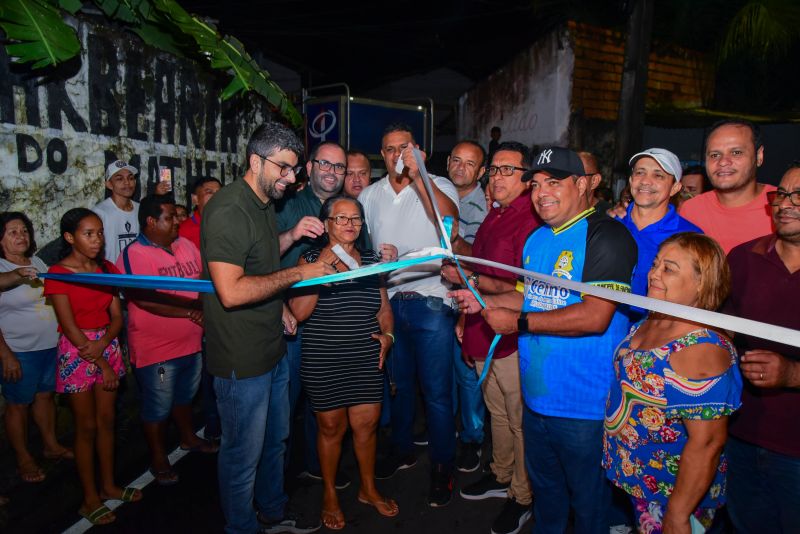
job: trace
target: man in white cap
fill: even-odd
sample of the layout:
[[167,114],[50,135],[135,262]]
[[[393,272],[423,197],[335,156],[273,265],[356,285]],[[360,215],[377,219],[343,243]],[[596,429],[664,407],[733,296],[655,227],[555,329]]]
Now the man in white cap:
[[[95,205],[93,210],[100,218],[103,224],[105,239],[105,259],[114,264],[127,245],[134,241],[139,233],[138,212],[139,204],[133,200],[136,187],[136,176],[139,171],[125,161],[117,160],[107,166],[105,174],[105,186],[112,193],[109,197]],[[167,182],[159,182],[155,188],[155,194],[160,195],[170,192]]]
[[[631,283],[633,294],[647,295],[647,279],[650,268],[660,245],[665,239],[678,232],[694,232],[703,233],[701,229],[679,215],[670,202],[670,198],[681,190],[682,169],[678,157],[670,151],[659,148],[651,148],[633,155],[629,161],[631,172],[629,183],[633,200],[623,214],[615,212],[610,213],[626,226],[637,243],[638,251],[638,259]],[[639,315],[644,311],[634,307],[634,315]]]

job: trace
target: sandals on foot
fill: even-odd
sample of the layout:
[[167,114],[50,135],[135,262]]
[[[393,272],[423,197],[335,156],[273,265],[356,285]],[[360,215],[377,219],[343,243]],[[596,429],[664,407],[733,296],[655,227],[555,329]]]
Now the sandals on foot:
[[31,483],[39,483],[44,481],[46,477],[44,472],[35,462],[31,461],[31,462],[19,467],[18,472],[20,477],[24,482]]
[[178,483],[180,479],[178,474],[170,468],[166,470],[160,471],[156,471],[152,468],[150,468],[149,471],[155,479],[156,483],[160,486],[172,486]]
[[79,515],[85,518],[93,525],[106,525],[112,523],[116,520],[116,517],[110,509],[104,505],[102,505],[90,513],[84,512],[83,510],[79,510]]
[[45,459],[58,461],[63,460],[75,460],[75,456],[73,450],[65,447],[60,452],[54,453],[50,453],[46,451],[42,452]]
[[100,496],[102,500],[119,500],[123,502],[130,503],[141,501],[143,497],[141,490],[131,487],[124,487],[121,496],[117,498],[102,494]]
[[217,445],[210,440],[206,439],[202,439],[200,443],[194,446],[188,447],[180,446],[181,450],[189,452],[201,452],[207,454],[212,454],[218,452],[219,448]]
[[321,521],[325,527],[331,530],[342,530],[345,526],[345,518],[340,508],[332,511],[328,510],[321,510]]
[[375,508],[380,515],[387,517],[393,517],[399,514],[399,508],[396,502],[392,499],[385,497],[379,500],[374,501],[370,501],[363,497],[359,496],[357,500],[361,503]]

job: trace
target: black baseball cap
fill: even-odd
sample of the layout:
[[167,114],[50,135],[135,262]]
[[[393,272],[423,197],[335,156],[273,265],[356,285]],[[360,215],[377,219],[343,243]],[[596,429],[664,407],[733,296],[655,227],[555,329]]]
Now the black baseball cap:
[[582,176],[586,174],[582,161],[577,153],[569,149],[561,147],[547,147],[542,150],[535,156],[532,168],[523,175],[521,179],[523,182],[530,181],[535,173],[540,172],[544,172],[558,179],[563,179],[573,175]]

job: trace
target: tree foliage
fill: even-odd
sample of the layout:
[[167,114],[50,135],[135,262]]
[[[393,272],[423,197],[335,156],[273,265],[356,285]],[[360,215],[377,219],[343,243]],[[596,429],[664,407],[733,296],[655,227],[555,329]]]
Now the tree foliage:
[[[195,58],[207,64],[213,69],[224,72],[232,78],[220,95],[224,101],[240,93],[252,91],[261,96],[282,115],[297,128],[302,122],[301,117],[284,92],[246,51],[241,42],[230,36],[224,36],[211,24],[187,12],[174,0],[91,0],[110,19],[119,23],[136,34],[147,44],[177,56]],[[81,0],[0,0],[0,27],[5,32],[7,53],[16,63],[30,63],[33,69],[57,65],[79,55],[80,45],[75,29],[64,21],[63,13],[74,15],[82,8]]]

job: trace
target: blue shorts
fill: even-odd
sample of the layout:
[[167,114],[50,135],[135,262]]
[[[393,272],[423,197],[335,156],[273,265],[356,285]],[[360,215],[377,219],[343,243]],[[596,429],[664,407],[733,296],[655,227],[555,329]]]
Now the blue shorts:
[[56,373],[57,347],[27,352],[14,352],[21,366],[22,372],[22,378],[16,382],[5,382],[0,374],[0,383],[2,383],[2,395],[9,404],[31,404],[34,400],[36,393],[45,392],[51,392],[55,391]]
[[200,352],[135,369],[134,370],[141,393],[141,417],[144,422],[160,422],[166,420],[169,416],[173,406],[190,405],[200,385],[202,365],[201,353]]

